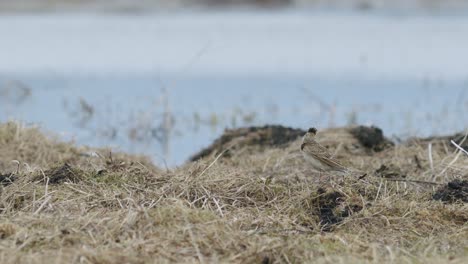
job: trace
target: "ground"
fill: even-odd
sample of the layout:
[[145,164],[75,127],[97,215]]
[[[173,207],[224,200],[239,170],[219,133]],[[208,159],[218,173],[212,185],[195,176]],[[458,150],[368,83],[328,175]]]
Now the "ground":
[[[353,171],[345,176],[332,175],[330,183],[308,167],[299,154],[300,137],[292,137],[276,145],[265,139],[261,128],[250,130],[254,134],[244,133],[241,140],[229,140],[228,151],[220,149],[176,168],[159,168],[146,158],[107,150],[79,147],[44,134],[36,128],[9,122],[0,126],[0,263],[194,263],[376,263],[464,263],[468,256],[468,208],[466,202],[468,156],[453,149],[445,138],[417,139],[395,145],[382,136],[377,128],[339,128],[319,131],[318,140]],[[368,139],[364,135],[370,135],[381,140]],[[427,144],[435,144],[429,153]]]

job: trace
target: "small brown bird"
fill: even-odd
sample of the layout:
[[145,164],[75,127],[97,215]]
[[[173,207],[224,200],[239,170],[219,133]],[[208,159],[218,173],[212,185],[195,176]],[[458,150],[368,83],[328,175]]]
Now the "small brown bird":
[[342,165],[336,160],[332,156],[325,147],[316,142],[315,137],[317,133],[317,128],[310,128],[303,138],[303,142],[301,145],[301,150],[304,157],[312,166],[316,170],[323,172],[328,172],[333,171],[345,173],[349,170]]

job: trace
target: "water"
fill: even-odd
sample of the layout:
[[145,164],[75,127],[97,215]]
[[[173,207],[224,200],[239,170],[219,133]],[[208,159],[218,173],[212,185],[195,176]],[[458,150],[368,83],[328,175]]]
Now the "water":
[[272,13],[185,13],[132,16],[88,14],[1,16],[0,24],[0,120],[17,119],[33,123],[82,144],[97,146],[111,145],[120,150],[151,155],[159,165],[165,160],[169,165],[179,164],[220,135],[225,127],[274,123],[303,128],[345,125],[351,123],[379,125],[388,135],[407,136],[451,133],[467,128],[468,91],[468,17],[460,16],[401,15],[323,12],[286,12]]

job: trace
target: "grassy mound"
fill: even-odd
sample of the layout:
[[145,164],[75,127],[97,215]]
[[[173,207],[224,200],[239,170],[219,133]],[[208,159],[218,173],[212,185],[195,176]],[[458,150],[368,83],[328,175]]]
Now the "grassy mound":
[[[461,182],[467,178],[468,156],[435,147],[429,155],[426,145],[414,144],[390,146],[377,152],[369,149],[361,151],[354,141],[345,141],[332,135],[346,135],[342,130],[323,131],[322,140],[334,149],[337,157],[356,171],[345,177],[332,176],[332,181],[309,169],[298,152],[300,141],[296,140],[285,147],[269,147],[260,151],[248,151],[249,146],[233,149],[227,158],[207,157],[171,170],[163,170],[155,167],[145,158],[99,150],[81,148],[46,137],[34,128],[26,128],[13,123],[0,125],[0,173],[3,178],[0,189],[0,263],[82,263],[165,263],[169,262],[236,263],[369,263],[373,262],[448,263],[461,263],[468,257],[468,208],[463,199],[434,200],[434,195],[453,181]],[[382,170],[397,170],[399,174],[382,174]],[[85,154],[94,151],[96,155]]]

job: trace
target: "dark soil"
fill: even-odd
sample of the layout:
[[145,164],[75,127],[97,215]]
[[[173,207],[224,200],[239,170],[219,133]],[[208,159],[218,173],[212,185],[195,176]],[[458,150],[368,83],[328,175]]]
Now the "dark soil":
[[235,144],[235,148],[240,148],[246,146],[253,146],[255,145],[265,147],[285,147],[289,143],[303,136],[306,132],[306,131],[278,125],[267,125],[262,127],[252,127],[233,129],[227,129],[220,138],[216,139],[211,145],[191,157],[189,161],[195,161],[208,156],[215,155],[225,150],[233,143],[236,138],[240,140]]
[[333,227],[338,224],[342,222],[345,218],[351,215],[356,212],[362,211],[362,206],[358,205],[348,206],[342,209],[342,205],[345,201],[346,197],[339,192],[332,190],[326,190],[320,187],[317,191],[318,197],[313,199],[312,203],[317,205],[320,222],[323,231],[333,231]]
[[[208,156],[213,156],[222,152],[231,147],[234,149],[239,149],[246,146],[256,146],[262,149],[274,147],[286,147],[290,143],[303,136],[306,132],[305,130],[286,127],[279,125],[267,125],[260,127],[250,127],[234,129],[226,129],[222,136],[215,140],[211,145],[197,153],[190,158],[192,162]],[[365,148],[374,151],[381,151],[395,144],[383,136],[382,129],[375,127],[358,126],[358,127],[344,129],[345,133],[349,133],[358,140],[359,144]],[[227,152],[224,157],[228,157],[230,152]],[[325,129],[322,133],[328,133]]]
[[66,163],[62,165],[43,172],[45,173],[44,174],[43,176],[42,174],[35,177],[36,180],[39,180],[45,183],[44,175],[50,179],[49,180],[48,183],[51,184],[57,184],[65,182],[78,182],[80,179],[80,175],[84,174],[82,173],[76,173],[74,168],[73,168],[68,164]]
[[394,146],[394,143],[384,137],[383,131],[379,128],[374,126],[369,127],[365,126],[359,126],[354,128],[350,129],[350,133],[365,147],[378,152],[383,150],[390,146]]
[[433,194],[433,199],[435,200],[439,200],[450,203],[457,202],[457,201],[468,202],[468,180],[455,180],[450,182],[446,185],[438,189],[434,195]]
[[0,185],[5,186],[7,186],[14,182],[16,180],[16,176],[11,174],[0,174]]

